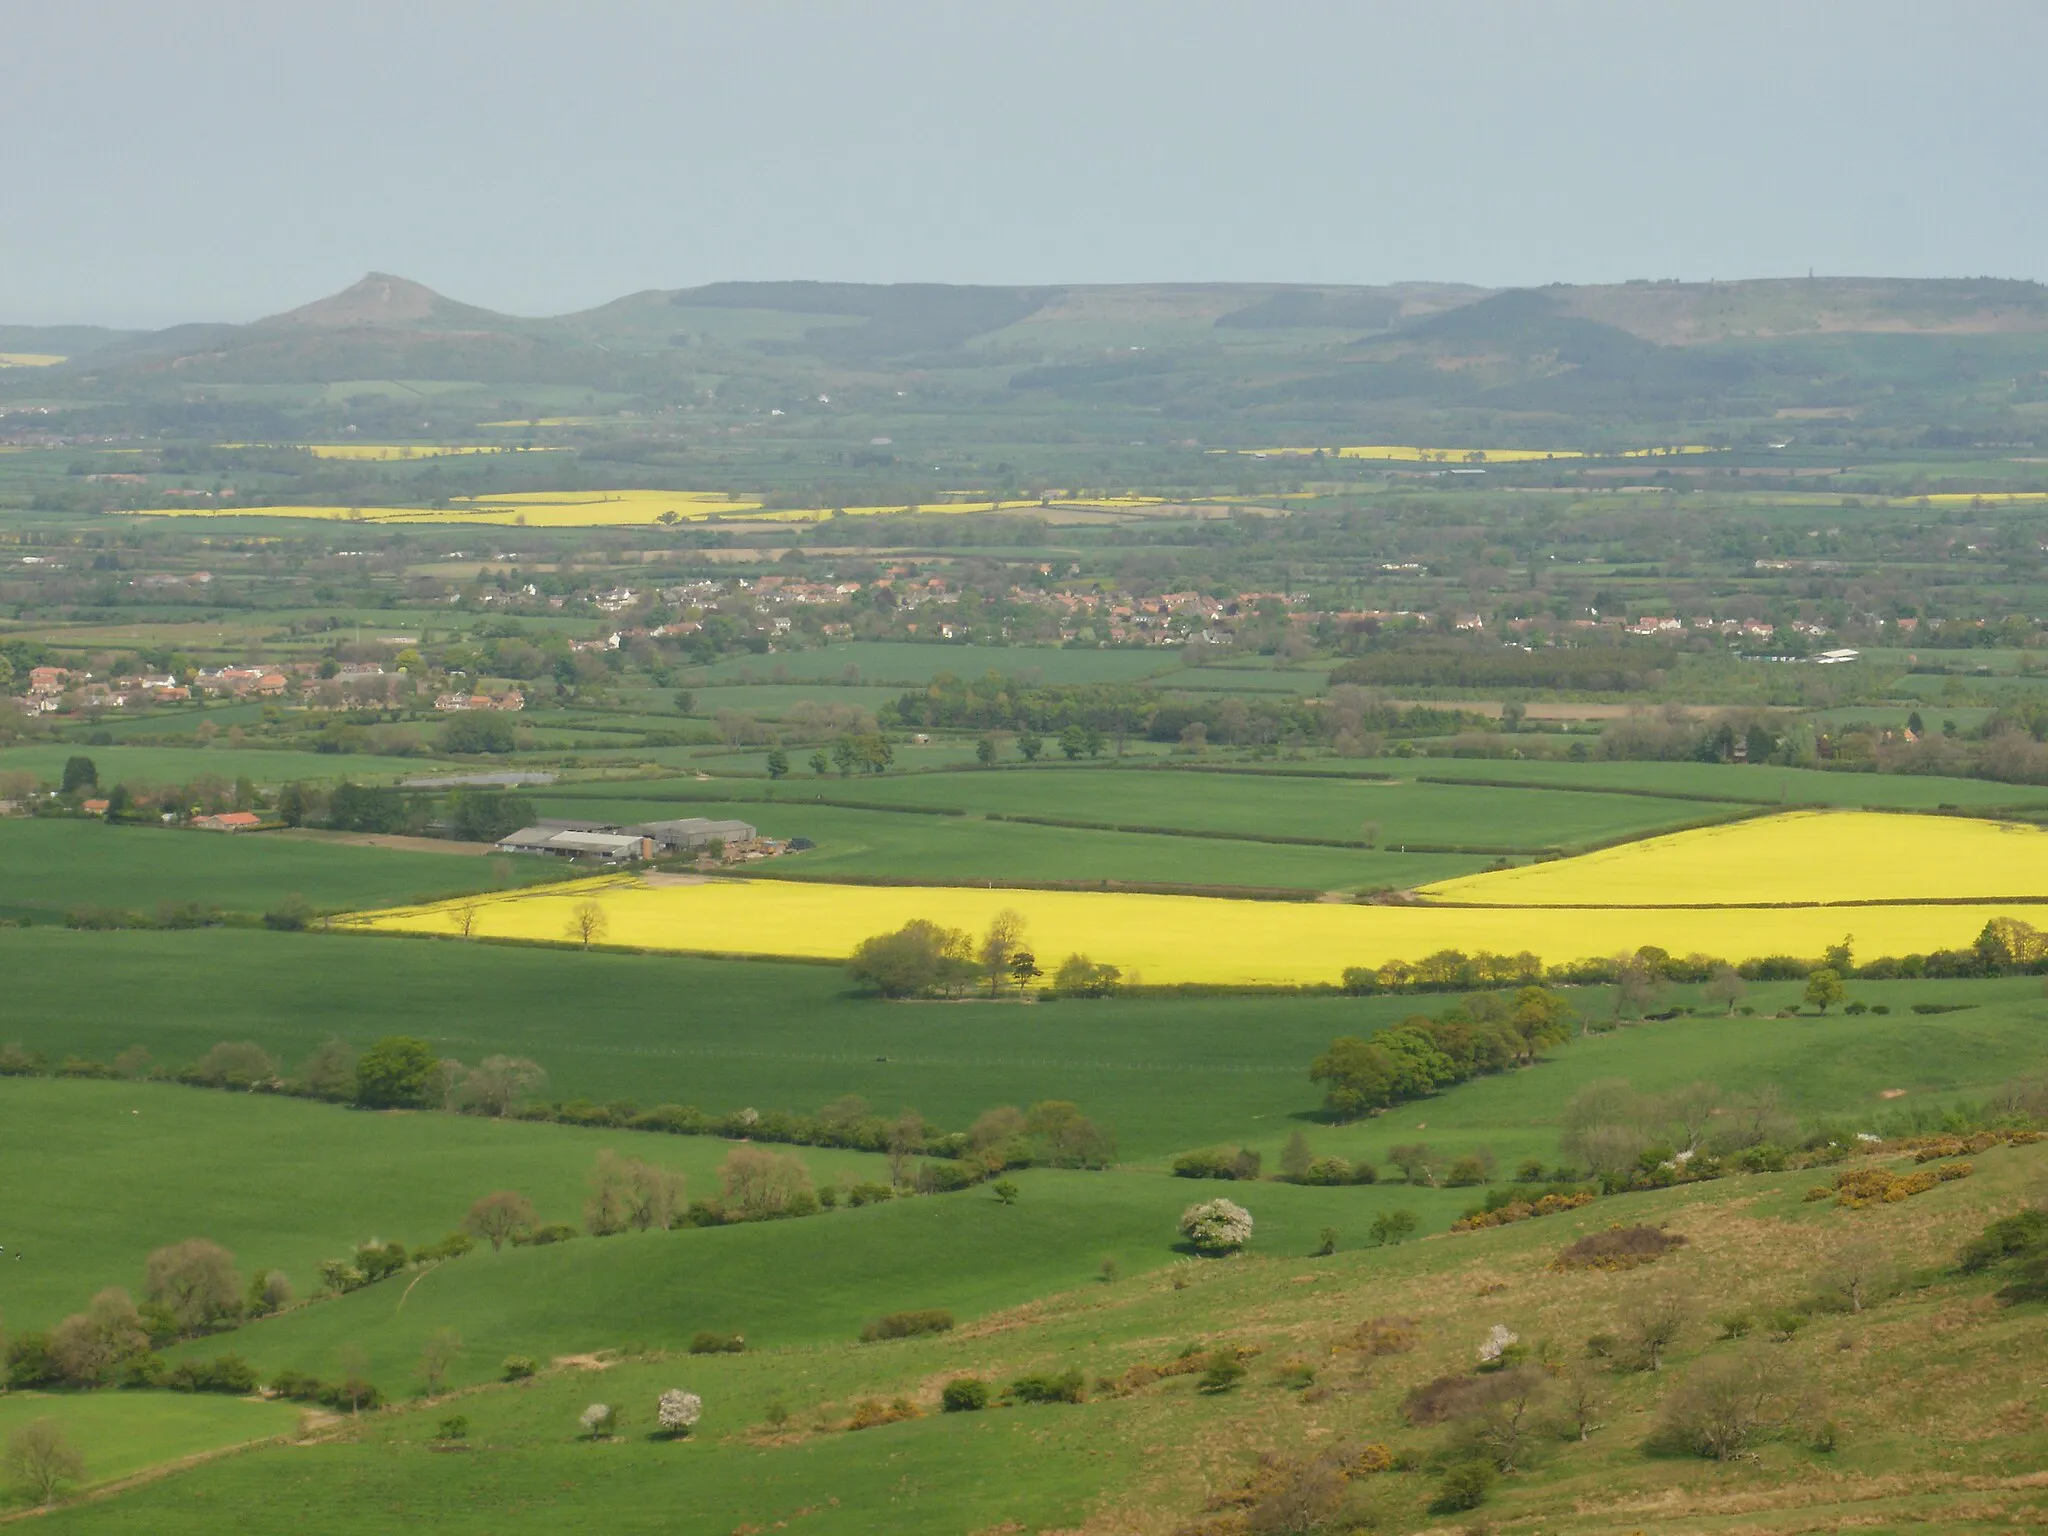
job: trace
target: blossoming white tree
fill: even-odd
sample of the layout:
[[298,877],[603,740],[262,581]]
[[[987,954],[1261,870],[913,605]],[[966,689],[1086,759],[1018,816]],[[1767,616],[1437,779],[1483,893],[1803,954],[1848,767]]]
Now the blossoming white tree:
[[1189,1207],[1180,1219],[1180,1232],[1197,1249],[1206,1253],[1230,1253],[1242,1248],[1252,1237],[1254,1219],[1246,1209],[1227,1199],[1218,1198]]
[[1481,1366],[1498,1365],[1509,1349],[1519,1342],[1519,1336],[1502,1324],[1494,1324],[1478,1347],[1477,1353]]
[[607,1404],[593,1403],[580,1414],[580,1422],[586,1433],[593,1438],[608,1438],[615,1428],[616,1418],[613,1408]]
[[686,1436],[702,1415],[702,1401],[698,1395],[679,1389],[670,1389],[660,1394],[657,1404],[657,1418],[661,1432],[673,1436]]

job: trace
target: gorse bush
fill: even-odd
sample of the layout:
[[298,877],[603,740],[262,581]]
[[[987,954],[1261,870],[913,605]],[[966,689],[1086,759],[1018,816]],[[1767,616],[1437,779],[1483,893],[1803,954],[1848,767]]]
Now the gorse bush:
[[1084,1378],[1079,1369],[1071,1369],[1063,1373],[1038,1373],[1018,1377],[1010,1383],[1006,1394],[1013,1402],[1024,1404],[1081,1403],[1084,1399]]
[[862,1343],[927,1336],[951,1331],[955,1325],[953,1314],[941,1309],[923,1309],[889,1314],[865,1325],[861,1334]]
[[947,1382],[942,1390],[941,1399],[943,1411],[949,1413],[980,1411],[986,1408],[991,1397],[987,1382],[975,1377],[960,1377]]

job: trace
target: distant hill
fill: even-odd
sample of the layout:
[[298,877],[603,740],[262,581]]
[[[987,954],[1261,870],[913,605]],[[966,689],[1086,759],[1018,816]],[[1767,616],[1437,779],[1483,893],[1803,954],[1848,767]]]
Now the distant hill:
[[[773,281],[648,290],[572,315],[525,319],[462,303],[400,276],[373,272],[341,292],[248,325],[186,325],[144,334],[76,328],[0,328],[0,350],[65,354],[71,361],[40,373],[82,395],[181,395],[216,384],[310,384],[383,379],[581,387],[659,400],[691,397],[712,380],[759,399],[916,381],[923,399],[950,394],[959,409],[1093,412],[1112,409],[1188,422],[1221,440],[1393,430],[1450,412],[1628,423],[1649,430],[1826,409],[2006,433],[2001,413],[2048,397],[2048,287],[1998,279],[1807,278],[1703,283],[1649,282],[1497,291],[1460,285],[1141,284],[1016,287]],[[0,391],[25,392],[16,369]]]

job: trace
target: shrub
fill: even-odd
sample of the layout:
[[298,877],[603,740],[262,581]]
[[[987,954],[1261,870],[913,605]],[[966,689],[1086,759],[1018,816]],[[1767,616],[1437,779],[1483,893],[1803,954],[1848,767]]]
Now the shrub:
[[871,1342],[933,1335],[951,1331],[955,1325],[953,1314],[942,1309],[923,1309],[890,1314],[875,1320],[862,1329],[861,1342]]
[[1247,1210],[1227,1199],[1217,1199],[1186,1208],[1180,1220],[1179,1229],[1184,1238],[1201,1253],[1226,1254],[1240,1250],[1252,1238],[1254,1219]]
[[1723,1462],[1742,1454],[1777,1423],[1780,1416],[1778,1372],[1764,1357],[1753,1350],[1735,1358],[1702,1363],[1667,1401],[1647,1448],[1666,1454],[1691,1454]]
[[1259,1176],[1262,1161],[1259,1154],[1233,1145],[1226,1145],[1188,1152],[1175,1159],[1172,1168],[1173,1176],[1197,1179],[1256,1180]]
[[1490,1493],[1496,1474],[1492,1466],[1481,1460],[1476,1459],[1455,1464],[1446,1469],[1439,1479],[1435,1493],[1428,1510],[1435,1514],[1448,1514],[1468,1511],[1481,1507]]
[[746,1346],[742,1335],[723,1335],[707,1331],[700,1331],[694,1335],[689,1347],[689,1353],[700,1355],[722,1353],[743,1353]]
[[670,1389],[660,1394],[657,1403],[657,1422],[661,1433],[673,1437],[685,1437],[700,1419],[702,1408],[701,1398],[695,1394],[678,1389]]
[[1402,1209],[1391,1211],[1382,1211],[1376,1215],[1369,1229],[1369,1235],[1374,1243],[1381,1246],[1399,1243],[1413,1236],[1419,1225],[1418,1219],[1412,1211]]
[[859,1430],[922,1417],[921,1411],[908,1398],[898,1397],[887,1403],[872,1399],[865,1400],[857,1405],[848,1425],[848,1430]]
[[535,1227],[526,1231],[513,1233],[509,1240],[516,1246],[542,1246],[571,1240],[581,1234],[576,1226],[566,1223],[552,1223]]
[[186,1361],[173,1368],[165,1379],[165,1385],[174,1391],[220,1393],[244,1396],[255,1391],[258,1381],[254,1369],[238,1355],[227,1354],[206,1362]]
[[506,1357],[501,1367],[501,1379],[507,1382],[527,1380],[535,1376],[537,1368],[536,1363],[531,1357],[514,1355]]
[[467,1439],[469,1424],[466,1415],[456,1414],[441,1419],[434,1438],[445,1443]]
[[1633,1269],[1649,1264],[1687,1241],[1683,1236],[1666,1232],[1660,1228],[1642,1225],[1624,1227],[1617,1224],[1603,1231],[1588,1234],[1562,1250],[1552,1267],[1559,1270],[1588,1268],[1613,1271]]
[[1218,1350],[1211,1355],[1198,1383],[1198,1390],[1205,1394],[1220,1394],[1234,1389],[1248,1372],[1232,1350]]
[[1016,1403],[1038,1404],[1062,1403],[1077,1404],[1084,1400],[1084,1379],[1079,1369],[1071,1369],[1061,1374],[1040,1373],[1021,1376],[1010,1383],[1007,1394]]
[[942,1410],[947,1413],[971,1412],[985,1410],[990,1399],[989,1387],[985,1381],[974,1377],[960,1377],[946,1383],[941,1394]]

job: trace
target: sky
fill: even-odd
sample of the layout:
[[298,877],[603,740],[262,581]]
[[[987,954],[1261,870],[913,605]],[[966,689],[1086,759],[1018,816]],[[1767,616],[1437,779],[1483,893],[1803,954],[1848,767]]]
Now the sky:
[[526,315],[564,313],[642,289],[739,278],[1028,283],[1242,280],[1361,284],[1426,279],[1504,285],[1821,274],[2048,277],[2048,114],[2040,110],[2048,0],[1388,0],[809,0],[557,0],[348,0],[348,4],[0,0],[0,323],[143,325],[258,318],[340,289],[370,270],[400,273],[469,303]]

